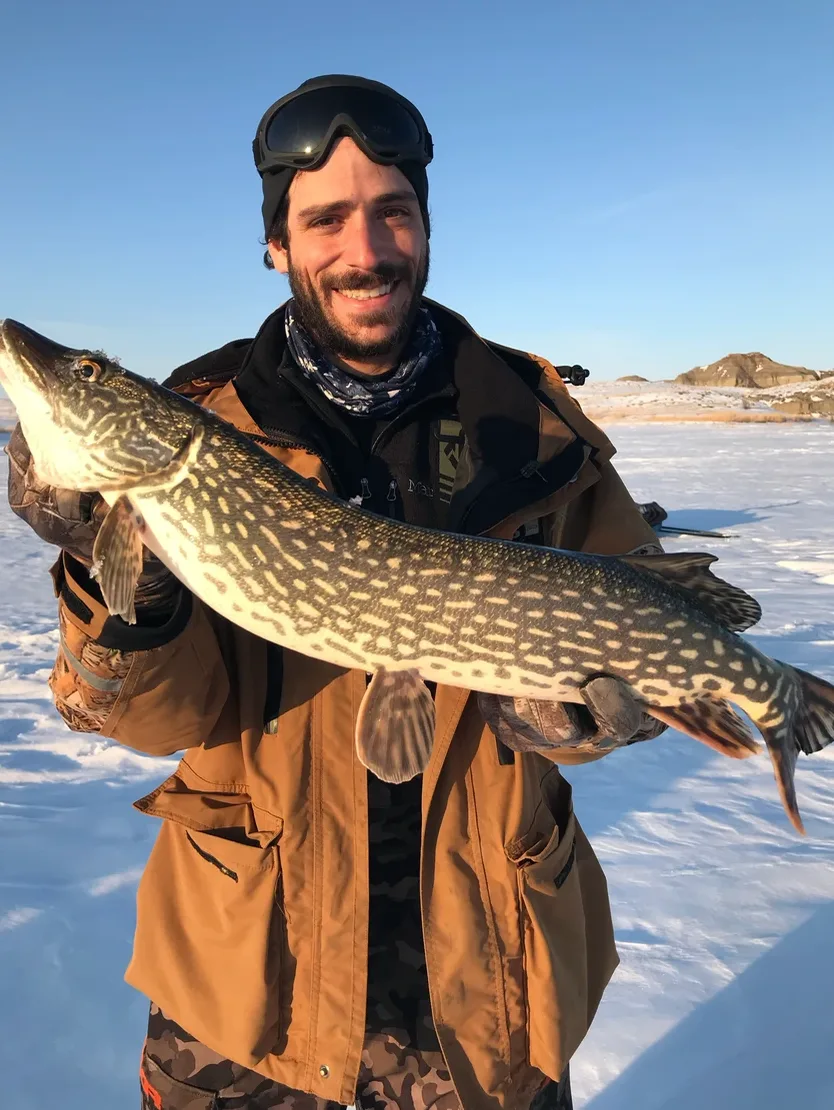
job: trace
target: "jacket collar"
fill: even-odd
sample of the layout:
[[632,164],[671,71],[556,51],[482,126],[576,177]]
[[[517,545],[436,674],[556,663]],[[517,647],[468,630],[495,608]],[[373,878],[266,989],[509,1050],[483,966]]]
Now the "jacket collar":
[[[547,380],[546,363],[517,351],[511,361],[480,337],[462,317],[426,298],[442,337],[444,353],[428,396],[454,398],[465,441],[459,464],[449,512],[449,529],[474,534],[507,530],[500,525],[520,515],[530,518],[532,505],[541,513],[563,503],[596,480],[599,466],[615,453],[604,434],[584,417],[565,389]],[[354,439],[339,413],[302,374],[287,352],[283,305],[267,318],[247,351],[238,373],[211,402],[216,411],[244,407],[236,422],[250,433],[316,454],[333,476],[333,432]],[[428,398],[425,394],[391,421],[400,426]]]
[[[344,420],[339,406],[328,401],[296,364],[289,351],[284,328],[284,304],[267,319],[252,343],[244,362],[235,378],[235,387],[244,404],[266,429],[272,429],[317,443],[326,453],[329,431],[336,430],[356,445],[349,422]],[[446,360],[441,358],[425,369],[425,383],[420,390],[419,399],[391,418],[396,421],[429,398],[437,396],[455,396],[446,367]]]

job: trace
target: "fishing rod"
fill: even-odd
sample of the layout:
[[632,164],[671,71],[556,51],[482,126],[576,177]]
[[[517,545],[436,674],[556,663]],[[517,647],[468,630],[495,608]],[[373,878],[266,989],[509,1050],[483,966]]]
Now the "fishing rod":
[[664,523],[668,517],[667,511],[657,502],[637,504],[638,509],[644,518],[654,529],[658,533],[666,534],[689,535],[721,539],[735,538],[733,535],[710,530],[667,525]]
[[654,528],[657,533],[668,534],[691,535],[710,538],[725,539],[736,538],[735,534],[729,534],[708,530],[689,528],[685,528],[661,525]]

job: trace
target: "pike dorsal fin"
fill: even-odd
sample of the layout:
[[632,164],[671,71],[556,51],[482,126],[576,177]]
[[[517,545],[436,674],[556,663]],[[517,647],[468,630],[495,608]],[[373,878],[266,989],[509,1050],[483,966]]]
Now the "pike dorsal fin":
[[621,560],[637,569],[649,573],[689,595],[689,600],[707,616],[729,630],[739,632],[746,630],[758,622],[762,614],[759,603],[749,594],[714,575],[708,567],[717,560],[717,556],[704,553],[676,553],[639,556],[620,556]]

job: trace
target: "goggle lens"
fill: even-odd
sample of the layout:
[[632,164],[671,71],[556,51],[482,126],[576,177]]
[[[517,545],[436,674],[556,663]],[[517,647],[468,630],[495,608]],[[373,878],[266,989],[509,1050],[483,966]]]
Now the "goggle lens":
[[311,90],[281,106],[269,123],[264,136],[264,145],[267,151],[277,155],[290,156],[300,165],[315,161],[322,153],[334,120],[339,116],[348,117],[372,150],[381,157],[395,159],[407,152],[413,153],[421,144],[423,137],[417,121],[404,107],[388,97],[369,89],[340,87]]

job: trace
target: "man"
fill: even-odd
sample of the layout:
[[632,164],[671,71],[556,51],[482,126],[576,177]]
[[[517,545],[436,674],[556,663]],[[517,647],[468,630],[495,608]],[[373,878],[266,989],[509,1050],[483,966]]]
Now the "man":
[[[377,781],[357,760],[352,736],[366,677],[277,649],[210,612],[148,554],[138,594],[135,627],[108,614],[89,569],[101,500],[43,486],[18,432],[11,443],[10,501],[41,536],[64,548],[54,572],[62,644],[51,681],[57,707],[68,724],[157,755],[187,750],[177,771],[136,806],[164,820],[139,888],[135,952],[126,977],[153,1003],[140,1078],[145,1110],[338,1106],[480,1108],[570,1107],[567,1063],[586,1032],[616,960],[604,877],[571,809],[571,790],[555,764],[581,761],[660,731],[615,679],[593,677],[584,690],[587,708],[481,696],[437,685],[435,746],[425,774],[397,787]],[[181,368],[168,383],[216,411],[300,473],[364,508],[418,525],[605,553],[656,549],[655,539],[609,462],[614,448],[582,414],[546,360],[484,342],[460,317],[423,297],[429,266],[428,166],[432,138],[415,106],[385,86],[360,78],[332,76],[309,81],[266,111],[253,148],[262,183],[268,264],[288,276],[293,298],[267,319],[254,339],[234,342]]]

